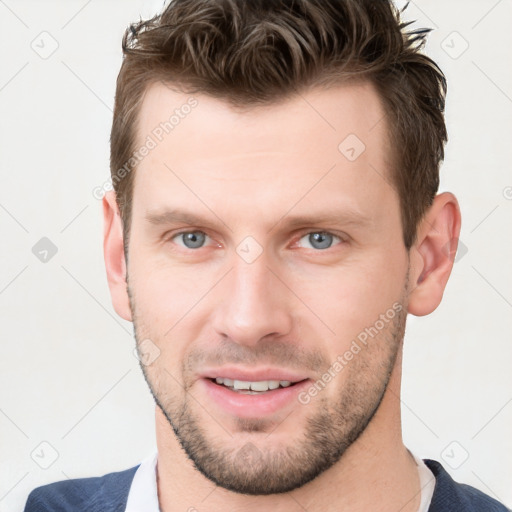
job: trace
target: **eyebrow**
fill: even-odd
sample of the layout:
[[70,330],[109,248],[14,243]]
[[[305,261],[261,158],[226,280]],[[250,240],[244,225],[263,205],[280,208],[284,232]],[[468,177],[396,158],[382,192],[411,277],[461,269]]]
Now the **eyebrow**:
[[[285,215],[279,220],[273,224],[273,226],[269,231],[273,230],[279,223],[289,227],[295,227],[299,225],[312,225],[330,223],[341,225],[351,225],[363,227],[371,226],[375,223],[373,219],[356,210],[347,210],[343,211],[333,210],[325,210],[314,214],[306,215]],[[180,223],[191,225],[204,225],[208,226],[216,224],[216,222],[191,212],[179,209],[169,209],[161,211],[151,211],[146,213],[145,218],[150,224],[158,226]],[[214,214],[221,224],[227,225],[218,217]]]

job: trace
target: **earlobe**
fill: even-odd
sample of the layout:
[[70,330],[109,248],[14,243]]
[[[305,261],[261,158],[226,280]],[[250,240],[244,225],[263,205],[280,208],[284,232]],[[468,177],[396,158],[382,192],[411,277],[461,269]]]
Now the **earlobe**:
[[460,209],[456,198],[453,194],[446,192],[436,196],[431,206],[425,215],[418,228],[418,235],[416,243],[411,249],[411,264],[409,302],[408,312],[417,316],[424,316],[434,311],[440,303],[453,266],[459,238],[461,223]]
[[123,226],[114,191],[107,191],[103,199],[103,204],[104,237],[103,246],[105,263],[108,283],[114,308],[117,313],[123,318],[128,321],[132,321],[131,311],[129,301],[126,278],[126,267],[123,242]]

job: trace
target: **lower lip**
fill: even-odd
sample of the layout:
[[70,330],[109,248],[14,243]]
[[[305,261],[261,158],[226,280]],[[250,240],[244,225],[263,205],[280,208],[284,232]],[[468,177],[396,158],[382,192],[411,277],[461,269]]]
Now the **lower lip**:
[[298,394],[309,386],[309,378],[291,386],[284,388],[279,388],[258,394],[245,394],[234,391],[222,385],[219,385],[207,378],[202,378],[200,381],[209,397],[224,410],[229,413],[242,418],[250,418],[259,417],[272,414],[294,403],[298,403]]

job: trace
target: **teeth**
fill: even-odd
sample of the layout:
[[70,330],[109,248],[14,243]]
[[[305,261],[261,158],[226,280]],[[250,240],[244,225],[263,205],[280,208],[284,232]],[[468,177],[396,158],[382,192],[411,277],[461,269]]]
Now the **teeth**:
[[280,386],[283,387],[288,387],[293,383],[290,381],[279,381],[275,380],[257,381],[248,381],[234,380],[226,378],[220,378],[218,377],[214,379],[216,383],[232,388],[236,390],[247,390],[259,392],[263,392],[276,389]]
[[233,385],[234,388],[238,390],[246,390],[250,389],[251,385],[251,383],[246,381],[234,380]]
[[234,382],[232,379],[224,378],[217,378],[215,379],[217,384],[223,384],[229,387],[232,387]]
[[268,381],[260,381],[258,382],[252,382],[250,385],[250,389],[254,391],[268,391],[269,387],[268,385]]

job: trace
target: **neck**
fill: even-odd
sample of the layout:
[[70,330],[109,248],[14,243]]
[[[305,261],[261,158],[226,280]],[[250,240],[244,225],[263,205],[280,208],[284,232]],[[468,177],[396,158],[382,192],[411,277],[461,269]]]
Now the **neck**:
[[287,493],[264,496],[251,496],[238,494],[217,486],[198,471],[179,444],[170,425],[160,409],[156,407],[156,426],[158,454],[158,494],[161,512],[170,512],[174,510],[207,510],[211,512],[223,512],[227,510],[243,510],[249,512],[269,509],[278,512],[303,512],[347,511],[356,512],[378,509],[383,512],[417,512],[419,506],[421,491],[416,463],[402,441],[400,413],[400,390],[401,350],[387,389],[379,408],[365,430],[332,467],[304,486]]

